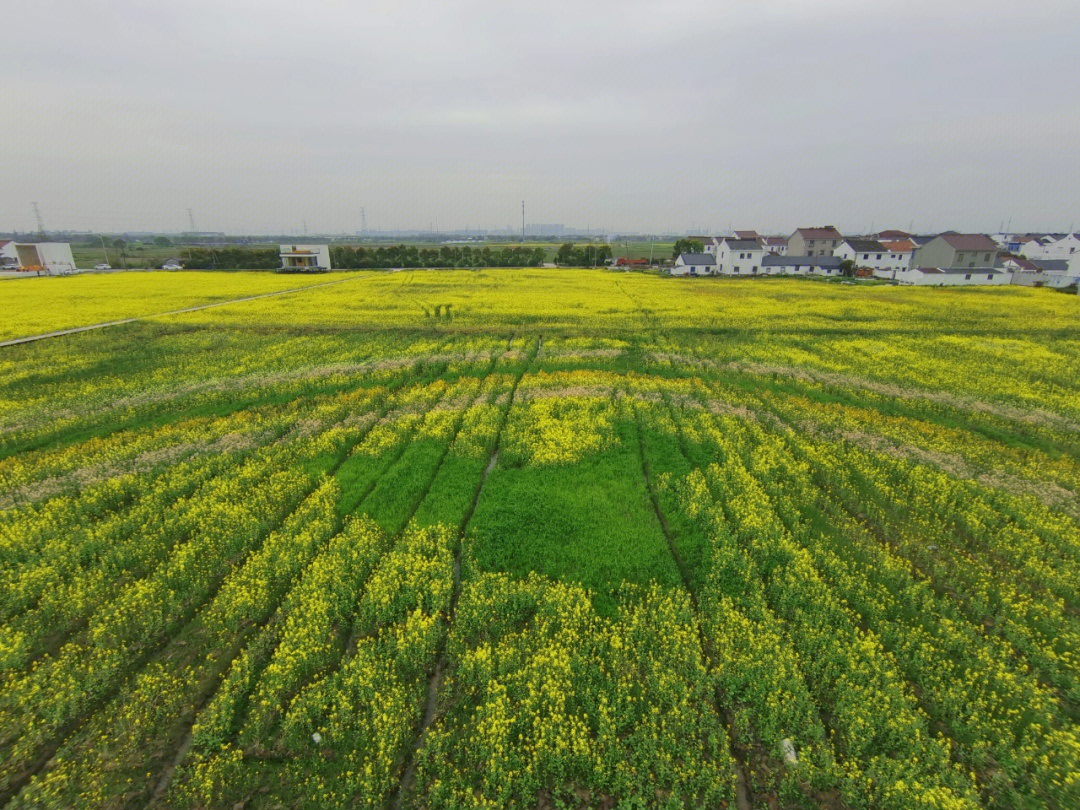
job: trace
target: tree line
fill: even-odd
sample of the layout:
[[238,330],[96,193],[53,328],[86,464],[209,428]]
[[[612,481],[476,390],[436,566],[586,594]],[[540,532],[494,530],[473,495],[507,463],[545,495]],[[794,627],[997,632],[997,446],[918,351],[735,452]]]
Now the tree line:
[[438,248],[427,248],[401,244],[369,248],[361,247],[337,246],[331,247],[331,263],[335,269],[357,269],[403,267],[471,268],[492,267],[534,267],[542,265],[546,258],[546,251],[541,247],[508,246],[500,247],[443,246]]
[[612,251],[609,245],[596,245],[592,244],[578,245],[571,243],[563,243],[556,253],[556,263],[565,266],[580,266],[589,267],[604,264],[612,258]]
[[[436,248],[400,244],[374,247],[354,246],[330,246],[332,269],[373,269],[399,267],[410,268],[430,267],[439,268],[529,267],[538,267],[547,260],[544,247],[508,246],[456,246],[446,245]],[[183,248],[182,261],[187,269],[275,269],[281,266],[277,248],[224,247],[220,248]],[[589,267],[601,265],[611,260],[613,251],[609,245],[563,243],[557,251],[555,259],[558,265]]]

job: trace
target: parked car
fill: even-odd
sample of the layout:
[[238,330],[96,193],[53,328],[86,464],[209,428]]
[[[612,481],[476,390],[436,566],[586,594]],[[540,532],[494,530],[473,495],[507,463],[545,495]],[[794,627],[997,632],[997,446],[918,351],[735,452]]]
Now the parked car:
[[95,266],[95,270],[99,271],[103,271],[112,270],[111,266],[107,263],[100,263]]
[[174,260],[170,260],[163,264],[162,267],[163,270],[179,270],[183,269],[182,265],[178,262]]

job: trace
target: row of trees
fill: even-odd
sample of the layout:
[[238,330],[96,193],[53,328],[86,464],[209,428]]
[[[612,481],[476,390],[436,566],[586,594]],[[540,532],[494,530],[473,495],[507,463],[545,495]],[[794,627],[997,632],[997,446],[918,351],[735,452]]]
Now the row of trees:
[[539,266],[545,261],[546,253],[542,247],[533,248],[521,246],[493,247],[489,246],[479,247],[445,245],[439,248],[427,248],[401,244],[374,248],[337,246],[331,248],[331,263],[335,269],[356,269],[400,267],[478,268],[483,267],[516,267]]
[[609,245],[596,245],[592,244],[578,245],[571,243],[563,243],[556,254],[556,263],[563,266],[583,266],[588,267],[602,264],[612,259],[612,251]]
[[[331,263],[334,269],[371,269],[397,267],[477,268],[488,267],[537,267],[546,261],[546,250],[542,247],[511,246],[501,247],[442,246],[436,249],[400,244],[391,246],[369,247],[331,246]],[[280,266],[278,251],[273,248],[228,247],[208,248],[183,248],[182,261],[187,269],[274,269]],[[612,248],[606,245],[564,243],[557,252],[556,261],[559,265],[589,267],[604,264],[612,258]]]
[[182,253],[182,261],[186,269],[274,269],[280,267],[281,262],[277,248],[262,249],[256,248],[224,247],[226,248],[196,248],[184,249]]

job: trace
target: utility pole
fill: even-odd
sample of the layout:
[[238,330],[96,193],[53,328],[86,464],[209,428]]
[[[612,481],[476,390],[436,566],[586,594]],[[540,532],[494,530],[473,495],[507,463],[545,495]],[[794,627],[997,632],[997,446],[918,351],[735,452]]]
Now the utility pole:
[[103,235],[99,236],[103,248],[105,260],[105,264],[109,264],[108,254],[107,249]]
[[32,204],[35,216],[38,232],[39,241],[45,241],[46,235],[43,220],[40,213],[38,204],[35,200]]

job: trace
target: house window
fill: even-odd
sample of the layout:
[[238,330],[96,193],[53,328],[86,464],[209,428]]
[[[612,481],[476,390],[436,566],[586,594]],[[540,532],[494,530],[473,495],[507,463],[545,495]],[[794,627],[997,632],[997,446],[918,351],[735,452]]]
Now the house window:
[[734,273],[738,274],[740,272],[740,268],[737,266],[735,266],[734,269]]
[[972,274],[965,274],[965,280],[970,280],[972,276],[970,275]]
[[879,260],[882,258],[882,254],[877,254],[876,257],[877,260]]
[[992,280],[993,277],[992,274],[988,274],[987,277],[988,280]]
[[869,254],[864,254],[863,258],[864,260],[864,261],[869,259]]
[[987,253],[985,254],[984,255],[984,261],[989,261],[990,259],[990,255],[991,254]]
[[975,266],[975,262],[974,261],[970,261],[968,264],[968,267],[973,267]]

